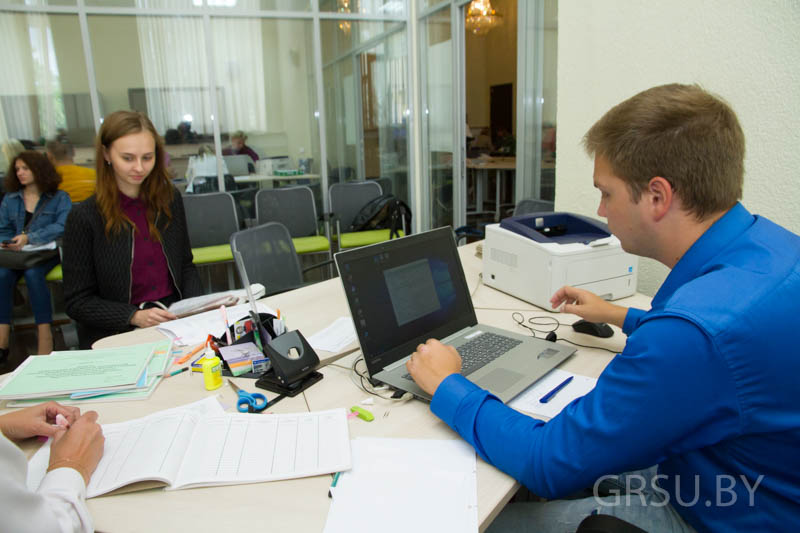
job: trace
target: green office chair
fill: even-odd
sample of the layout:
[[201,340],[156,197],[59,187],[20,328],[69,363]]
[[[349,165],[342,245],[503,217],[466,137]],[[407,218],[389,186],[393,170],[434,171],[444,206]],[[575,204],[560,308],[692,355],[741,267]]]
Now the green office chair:
[[313,254],[325,256],[328,261],[332,260],[330,241],[324,236],[319,235],[318,220],[313,192],[308,186],[296,186],[273,189],[262,189],[256,194],[255,201],[256,220],[259,225],[269,222],[278,222],[286,226],[292,238],[297,253],[301,255]]
[[[233,257],[229,244],[230,235],[239,230],[237,210],[233,196],[226,192],[214,192],[205,194],[191,194],[182,196],[193,257],[193,263],[198,266],[204,266],[221,263],[226,263],[229,290],[235,288],[232,265]],[[208,291],[211,292],[211,274],[208,268]]]

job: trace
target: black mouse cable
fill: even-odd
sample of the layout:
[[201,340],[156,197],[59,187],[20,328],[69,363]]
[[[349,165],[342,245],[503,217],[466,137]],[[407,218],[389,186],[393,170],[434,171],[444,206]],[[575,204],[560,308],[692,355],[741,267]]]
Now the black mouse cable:
[[[526,321],[534,326],[546,327],[544,326],[554,326],[550,329],[539,329],[525,324],[525,319],[521,312],[515,310],[512,314],[512,318],[518,325],[527,329],[531,332],[532,336],[536,338],[536,333],[548,334],[556,331],[559,327],[566,326],[572,326],[572,324],[567,324],[559,322],[555,317],[545,316],[536,316],[528,318]],[[556,341],[562,341],[575,346],[591,349],[596,349],[603,350],[616,355],[620,351],[613,350],[598,346],[586,345],[577,343],[562,337],[558,337]]]

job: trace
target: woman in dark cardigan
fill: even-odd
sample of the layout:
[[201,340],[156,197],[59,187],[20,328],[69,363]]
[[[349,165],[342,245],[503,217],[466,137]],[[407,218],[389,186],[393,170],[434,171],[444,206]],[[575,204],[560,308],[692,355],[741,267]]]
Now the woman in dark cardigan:
[[166,168],[163,141],[148,118],[139,112],[118,111],[105,118],[96,142],[97,189],[95,195],[73,208],[67,220],[63,242],[63,272],[65,304],[68,315],[77,321],[80,347],[87,350],[97,339],[139,327],[148,327],[177,318],[165,309],[174,301],[202,294],[200,279],[193,263],[182,200],[179,192],[172,186]]

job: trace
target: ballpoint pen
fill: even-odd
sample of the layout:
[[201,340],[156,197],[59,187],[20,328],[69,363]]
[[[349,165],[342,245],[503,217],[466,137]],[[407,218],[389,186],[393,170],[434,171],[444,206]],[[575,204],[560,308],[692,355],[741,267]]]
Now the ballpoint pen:
[[546,394],[539,399],[540,403],[547,403],[561,390],[569,384],[572,380],[574,376],[570,376],[567,378],[558,385],[551,390]]

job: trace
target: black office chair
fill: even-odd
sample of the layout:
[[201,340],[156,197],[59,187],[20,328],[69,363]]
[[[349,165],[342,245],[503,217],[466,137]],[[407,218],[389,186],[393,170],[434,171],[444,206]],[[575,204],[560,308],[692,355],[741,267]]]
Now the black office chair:
[[523,199],[518,202],[513,211],[513,216],[515,216],[533,213],[546,212],[554,212],[554,202],[540,199]]

